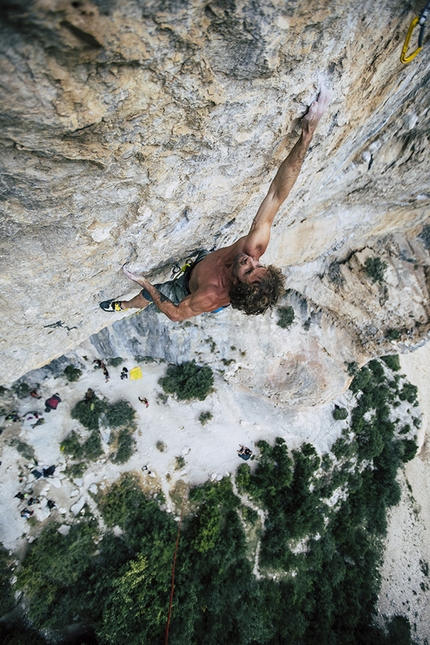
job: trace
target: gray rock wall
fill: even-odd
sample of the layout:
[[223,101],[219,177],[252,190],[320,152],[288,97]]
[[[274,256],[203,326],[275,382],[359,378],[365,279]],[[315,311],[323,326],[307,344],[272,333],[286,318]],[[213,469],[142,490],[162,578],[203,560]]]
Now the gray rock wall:
[[[429,98],[429,43],[409,67],[398,62],[403,40],[414,13],[402,0],[357,3],[327,0],[316,3],[307,0],[250,2],[229,0],[201,1],[75,0],[7,0],[0,17],[0,147],[1,180],[0,295],[2,307],[2,381],[6,383],[68,351],[113,321],[98,308],[98,300],[134,292],[119,267],[130,259],[155,278],[175,259],[184,258],[193,248],[225,245],[246,232],[278,165],[297,137],[299,120],[323,79],[334,89],[334,99],[316,135],[293,193],[276,221],[266,259],[284,268],[292,287],[323,310],[323,336],[342,337],[343,348],[333,360],[339,366],[346,356],[361,359],[385,348],[384,331],[397,325],[390,319],[405,290],[411,294],[406,307],[415,320],[412,345],[428,333],[428,293],[425,278],[429,259],[415,242],[428,218],[430,196],[428,164]],[[328,271],[336,261],[344,272],[354,261],[359,271],[363,248],[397,257],[384,243],[400,235],[412,253],[395,279],[391,271],[390,293],[385,307],[376,288],[360,287],[360,300],[352,302],[354,283],[348,283],[348,293],[328,287]],[[269,360],[269,346],[258,360],[265,364],[243,383],[270,392],[286,382],[284,339],[278,339]],[[278,332],[272,318],[253,320],[229,312],[207,324],[228,336],[242,334],[258,343],[262,333]],[[195,341],[187,338],[187,330],[163,323],[155,335],[178,338],[171,348],[171,358],[193,354]],[[297,360],[316,355],[311,343]],[[380,333],[366,344],[372,324]],[[206,320],[201,320],[199,334],[205,335]],[[328,391],[345,377],[336,376]],[[294,390],[291,399],[307,395]]]

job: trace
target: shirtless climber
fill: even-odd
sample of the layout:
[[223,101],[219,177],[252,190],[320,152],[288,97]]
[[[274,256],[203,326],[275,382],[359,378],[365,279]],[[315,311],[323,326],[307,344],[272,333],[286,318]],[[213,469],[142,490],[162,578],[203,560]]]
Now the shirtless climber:
[[271,265],[265,268],[259,261],[266,250],[270,239],[270,230],[278,210],[289,194],[298,176],[305,156],[318,123],[325,111],[330,99],[329,91],[322,87],[317,101],[313,102],[301,122],[302,131],[298,140],[280,167],[254,219],[248,234],[229,246],[212,252],[202,251],[191,266],[187,268],[180,278],[161,284],[151,285],[147,279],[129,270],[126,263],[123,268],[125,275],[142,286],[143,290],[129,301],[108,300],[99,304],[104,311],[119,311],[134,308],[142,309],[152,302],[172,321],[182,321],[205,312],[213,312],[229,305],[248,314],[262,314],[276,303],[283,290],[283,277],[280,270]]

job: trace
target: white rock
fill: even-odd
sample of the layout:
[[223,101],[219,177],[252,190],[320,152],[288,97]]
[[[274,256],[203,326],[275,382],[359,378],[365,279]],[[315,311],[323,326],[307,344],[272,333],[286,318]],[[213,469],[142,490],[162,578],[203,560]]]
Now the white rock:
[[86,498],[85,497],[81,497],[75,504],[70,507],[70,511],[75,515],[77,515],[82,509],[86,502]]

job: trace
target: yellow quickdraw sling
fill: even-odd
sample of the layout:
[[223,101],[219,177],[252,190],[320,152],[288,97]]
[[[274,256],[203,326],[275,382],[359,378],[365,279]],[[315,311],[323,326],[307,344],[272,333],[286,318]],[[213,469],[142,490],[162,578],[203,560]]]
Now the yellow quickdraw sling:
[[[421,13],[419,17],[415,17],[412,21],[409,27],[401,53],[400,60],[403,64],[407,64],[413,60],[423,48],[423,43],[425,23],[430,12],[430,0]],[[413,32],[415,28],[419,23],[420,29],[418,40],[418,47],[407,57],[407,52],[409,47],[409,43]]]

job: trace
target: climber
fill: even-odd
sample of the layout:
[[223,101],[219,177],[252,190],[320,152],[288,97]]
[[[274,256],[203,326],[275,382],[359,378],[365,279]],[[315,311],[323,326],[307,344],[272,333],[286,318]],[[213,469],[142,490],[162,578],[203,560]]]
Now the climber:
[[289,194],[299,174],[302,164],[318,123],[325,111],[330,99],[328,90],[322,87],[317,100],[313,102],[301,122],[302,131],[298,140],[278,170],[266,196],[258,210],[248,234],[229,246],[212,252],[200,252],[193,264],[186,269],[181,277],[162,284],[152,285],[146,278],[131,271],[126,264],[123,268],[125,275],[142,286],[143,290],[131,300],[121,301],[112,299],[99,303],[104,311],[112,312],[135,308],[143,309],[152,302],[172,321],[181,321],[205,312],[214,312],[229,305],[248,314],[262,314],[276,303],[283,290],[283,278],[281,270],[271,265],[265,268],[259,261],[266,250],[269,242],[271,226],[280,207]]

